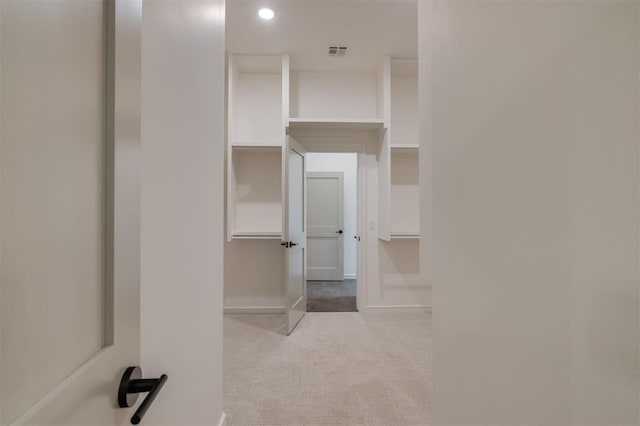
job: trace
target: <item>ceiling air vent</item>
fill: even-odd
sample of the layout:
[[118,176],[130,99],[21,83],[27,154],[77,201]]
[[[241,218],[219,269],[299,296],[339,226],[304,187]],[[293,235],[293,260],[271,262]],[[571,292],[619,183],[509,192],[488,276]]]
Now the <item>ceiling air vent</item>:
[[336,57],[343,57],[346,55],[348,47],[346,46],[329,46],[329,56]]

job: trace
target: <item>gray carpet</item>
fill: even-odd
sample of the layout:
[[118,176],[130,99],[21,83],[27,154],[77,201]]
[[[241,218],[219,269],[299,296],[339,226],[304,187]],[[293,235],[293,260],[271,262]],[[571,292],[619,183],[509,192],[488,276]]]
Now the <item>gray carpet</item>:
[[224,409],[227,415],[227,426],[321,426],[428,426],[432,424],[431,404],[432,396],[432,323],[430,314],[412,314],[308,313],[290,337],[283,336],[284,317],[276,315],[229,315],[225,316],[224,373]]
[[341,281],[307,281],[307,312],[357,312],[356,298],[357,290],[356,280],[352,279]]

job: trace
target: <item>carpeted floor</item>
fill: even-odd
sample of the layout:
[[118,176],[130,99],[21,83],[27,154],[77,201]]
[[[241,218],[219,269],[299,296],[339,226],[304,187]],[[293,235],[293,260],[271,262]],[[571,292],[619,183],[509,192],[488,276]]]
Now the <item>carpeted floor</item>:
[[308,313],[290,337],[284,336],[284,317],[277,315],[229,315],[225,317],[224,348],[224,409],[227,415],[227,426],[370,426],[428,426],[432,424],[431,404],[432,398],[432,323],[430,314],[412,314]]
[[341,281],[307,281],[307,312],[357,312],[357,307],[356,301],[357,287],[355,278]]

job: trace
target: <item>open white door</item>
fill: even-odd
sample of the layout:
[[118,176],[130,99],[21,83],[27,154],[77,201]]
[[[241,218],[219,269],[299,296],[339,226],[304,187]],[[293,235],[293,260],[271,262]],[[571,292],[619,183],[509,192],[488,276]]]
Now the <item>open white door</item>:
[[285,185],[285,236],[283,244],[286,250],[285,261],[285,273],[286,289],[285,296],[287,312],[287,334],[290,334],[306,313],[306,168],[305,151],[292,137],[287,136],[284,165]]
[[344,222],[344,172],[308,172],[307,177],[307,265],[307,279],[317,281],[344,281],[344,234],[343,230]]
[[1,0],[0,5],[0,104],[0,195],[0,277],[1,365],[0,424],[75,425],[128,425],[132,411],[117,408],[116,396],[120,379],[126,367],[140,363],[140,239],[139,188],[141,0],[43,0],[39,1]]

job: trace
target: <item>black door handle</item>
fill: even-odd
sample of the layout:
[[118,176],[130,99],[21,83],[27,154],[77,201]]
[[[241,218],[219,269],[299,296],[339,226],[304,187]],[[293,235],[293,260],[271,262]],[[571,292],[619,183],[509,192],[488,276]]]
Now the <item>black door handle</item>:
[[343,234],[343,230],[339,229],[341,230],[336,231],[337,234]]
[[279,245],[286,247],[284,248],[287,248],[289,247],[289,243],[288,242],[284,242]]
[[298,243],[289,242],[289,246],[291,247],[299,245]]
[[119,407],[124,408],[130,407],[134,405],[138,398],[138,394],[148,392],[148,394],[131,418],[131,424],[139,424],[159,392],[167,381],[168,375],[162,374],[159,378],[153,379],[142,379],[142,369],[138,366],[131,366],[126,369],[122,377],[118,393],[118,403]]

